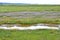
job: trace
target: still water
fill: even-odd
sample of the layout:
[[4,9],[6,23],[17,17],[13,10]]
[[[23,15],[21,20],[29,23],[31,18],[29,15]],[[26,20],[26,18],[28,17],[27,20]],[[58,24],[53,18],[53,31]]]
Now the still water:
[[12,25],[11,23],[10,25],[4,24],[5,25],[1,25],[0,28],[0,29],[13,30],[13,29],[20,30],[31,30],[44,29],[54,29],[59,30],[60,29],[60,25],[54,24],[38,24],[27,26],[23,26],[16,24]]

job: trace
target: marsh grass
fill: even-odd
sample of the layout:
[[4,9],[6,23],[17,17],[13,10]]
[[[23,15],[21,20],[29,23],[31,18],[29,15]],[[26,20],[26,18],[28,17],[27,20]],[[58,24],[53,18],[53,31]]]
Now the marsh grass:
[[3,13],[8,12],[21,12],[26,11],[31,12],[35,12],[48,11],[59,12],[60,10],[60,5],[14,5],[16,6],[12,5],[0,5],[0,12],[5,12]]
[[[8,12],[25,12],[23,11],[31,12],[35,12],[48,11],[59,12],[60,10],[60,5],[0,5],[0,13],[1,13],[5,12],[3,13]],[[10,17],[2,17],[1,15],[0,20],[0,25],[3,24],[19,24],[24,25],[24,24],[28,25],[33,24],[43,23],[56,24],[60,24],[60,19],[58,18],[54,19],[56,18],[52,19],[47,18],[49,19],[47,19],[39,17],[31,18],[22,18],[18,19]]]
[[59,18],[55,19],[57,18],[52,19],[40,18],[20,18],[20,19],[9,17],[1,17],[0,20],[1,18],[0,22],[0,26],[2,24],[20,24],[24,26],[32,25],[33,23],[33,25],[36,24],[42,23],[53,24],[60,24],[60,19]]

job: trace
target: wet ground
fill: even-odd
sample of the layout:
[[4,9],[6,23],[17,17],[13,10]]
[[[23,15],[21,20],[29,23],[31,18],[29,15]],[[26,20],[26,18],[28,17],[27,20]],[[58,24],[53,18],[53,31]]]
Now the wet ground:
[[27,18],[31,17],[35,17],[48,18],[60,18],[60,12],[49,12],[45,11],[47,12],[16,12],[4,13],[0,13],[0,17],[4,17],[4,16],[17,18],[24,18],[29,17]]
[[60,24],[34,24],[30,25],[22,24],[23,25],[19,24],[3,24],[1,25],[0,26],[3,27],[11,27],[15,26],[20,27],[25,27],[36,26],[43,26],[54,27],[59,27]]

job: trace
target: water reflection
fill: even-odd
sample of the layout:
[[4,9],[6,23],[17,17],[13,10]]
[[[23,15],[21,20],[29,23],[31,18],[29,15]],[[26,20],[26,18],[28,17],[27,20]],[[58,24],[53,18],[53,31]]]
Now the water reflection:
[[31,30],[42,29],[57,29],[58,30],[60,26],[60,25],[52,25],[52,27],[48,25],[51,25],[49,24],[37,24],[26,27],[27,26],[23,27],[21,26],[16,24],[12,25],[13,24],[9,25],[5,24],[3,25],[2,26],[1,24],[0,29],[6,29],[13,30],[11,29],[22,30]]

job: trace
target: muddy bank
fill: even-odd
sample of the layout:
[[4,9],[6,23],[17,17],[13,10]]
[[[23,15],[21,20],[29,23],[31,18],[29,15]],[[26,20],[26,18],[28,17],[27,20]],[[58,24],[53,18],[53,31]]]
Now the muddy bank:
[[35,26],[43,26],[54,27],[59,27],[60,24],[33,24],[29,25],[23,24],[3,24],[1,25],[0,26],[3,27],[11,27],[15,26],[20,27],[24,27]]
[[5,17],[5,16],[9,17],[20,18],[24,18],[28,17],[28,18],[32,17],[36,17],[47,18],[60,18],[60,12],[49,12],[45,11],[47,12],[16,12],[4,13],[0,13],[0,17]]

